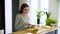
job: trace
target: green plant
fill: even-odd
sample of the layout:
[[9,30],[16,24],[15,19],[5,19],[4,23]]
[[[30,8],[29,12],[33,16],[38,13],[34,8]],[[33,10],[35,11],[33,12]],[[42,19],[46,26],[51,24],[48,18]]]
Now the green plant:
[[51,14],[50,12],[46,12],[47,19],[48,18],[49,18]]
[[57,20],[52,19],[48,18],[47,20],[46,18],[46,25],[50,26],[52,24],[56,24],[57,22]]
[[57,22],[57,20],[51,19],[50,18],[51,13],[50,12],[46,12],[47,17],[46,21],[46,25],[50,26],[48,25],[52,24],[56,24]]
[[37,14],[37,24],[40,24],[40,17],[45,13],[42,11],[38,11]]
[[42,11],[38,11],[37,13],[37,17],[39,17],[40,19],[41,15],[45,14],[46,13]]
[[37,17],[41,17],[41,12],[37,12]]
[[50,20],[51,24],[56,24],[57,22],[57,20],[51,19]]

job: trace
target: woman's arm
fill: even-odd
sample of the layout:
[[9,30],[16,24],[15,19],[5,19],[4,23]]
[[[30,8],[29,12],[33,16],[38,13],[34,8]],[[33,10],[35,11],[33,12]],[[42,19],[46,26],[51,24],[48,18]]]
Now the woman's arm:
[[18,15],[16,16],[15,25],[15,30],[19,30],[20,29],[21,30],[26,28],[28,27],[24,27],[25,25],[28,26],[29,24],[29,22],[27,22],[23,20],[22,20],[20,15]]
[[15,30],[21,29],[22,26],[23,28],[24,23],[22,23],[20,22],[21,18],[19,14],[17,14],[15,22]]

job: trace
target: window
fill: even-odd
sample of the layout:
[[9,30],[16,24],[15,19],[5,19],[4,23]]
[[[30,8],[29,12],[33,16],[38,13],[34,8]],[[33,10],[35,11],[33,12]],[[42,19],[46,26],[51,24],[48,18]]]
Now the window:
[[[36,12],[38,9],[38,0],[28,0],[27,4],[28,3],[30,7],[30,10],[28,14],[30,19],[30,21],[29,19],[30,24],[36,25],[37,23],[37,21],[36,18],[37,20],[36,16]],[[33,3],[33,1],[34,1],[34,2]]]
[[[40,8],[41,6],[40,10],[45,12],[49,10],[48,7],[49,9],[49,0],[43,0],[39,1],[41,2],[40,6],[41,4]],[[42,24],[46,24],[46,14],[45,14],[41,16],[40,21]]]
[[[37,25],[37,22],[36,13],[38,10],[45,11],[45,12],[49,10],[48,9],[49,0],[27,0],[28,5],[30,6],[30,10],[28,14],[30,19],[29,21],[31,25],[32,24]],[[46,17],[46,15],[45,15],[41,16],[40,20],[41,18],[40,23],[45,24],[46,22],[45,23]]]

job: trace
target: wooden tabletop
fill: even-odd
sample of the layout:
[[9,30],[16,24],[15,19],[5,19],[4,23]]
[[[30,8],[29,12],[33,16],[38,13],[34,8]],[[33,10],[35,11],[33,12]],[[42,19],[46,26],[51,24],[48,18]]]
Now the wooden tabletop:
[[[26,30],[22,30],[24,31],[16,32],[11,33],[13,34],[37,34],[37,32],[30,31]],[[52,27],[46,30],[44,31],[46,32],[41,32],[40,30],[39,34],[43,34],[53,31],[57,29],[57,27]],[[43,28],[43,30],[44,30],[44,29]]]

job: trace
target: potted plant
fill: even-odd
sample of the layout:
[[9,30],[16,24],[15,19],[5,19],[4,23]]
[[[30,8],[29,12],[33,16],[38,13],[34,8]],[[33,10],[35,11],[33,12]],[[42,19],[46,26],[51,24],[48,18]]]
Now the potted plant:
[[37,12],[37,24],[41,24],[40,23],[41,12]]
[[51,14],[50,12],[46,12],[46,17],[47,15],[46,21],[46,25],[50,25],[50,18],[49,18]]
[[49,26],[52,24],[56,24],[57,22],[58,21],[50,18],[51,13],[50,12],[46,12],[47,17],[46,21],[46,25]]
[[38,11],[37,14],[37,24],[40,24],[40,19],[41,15],[42,15],[46,12],[40,11]]

